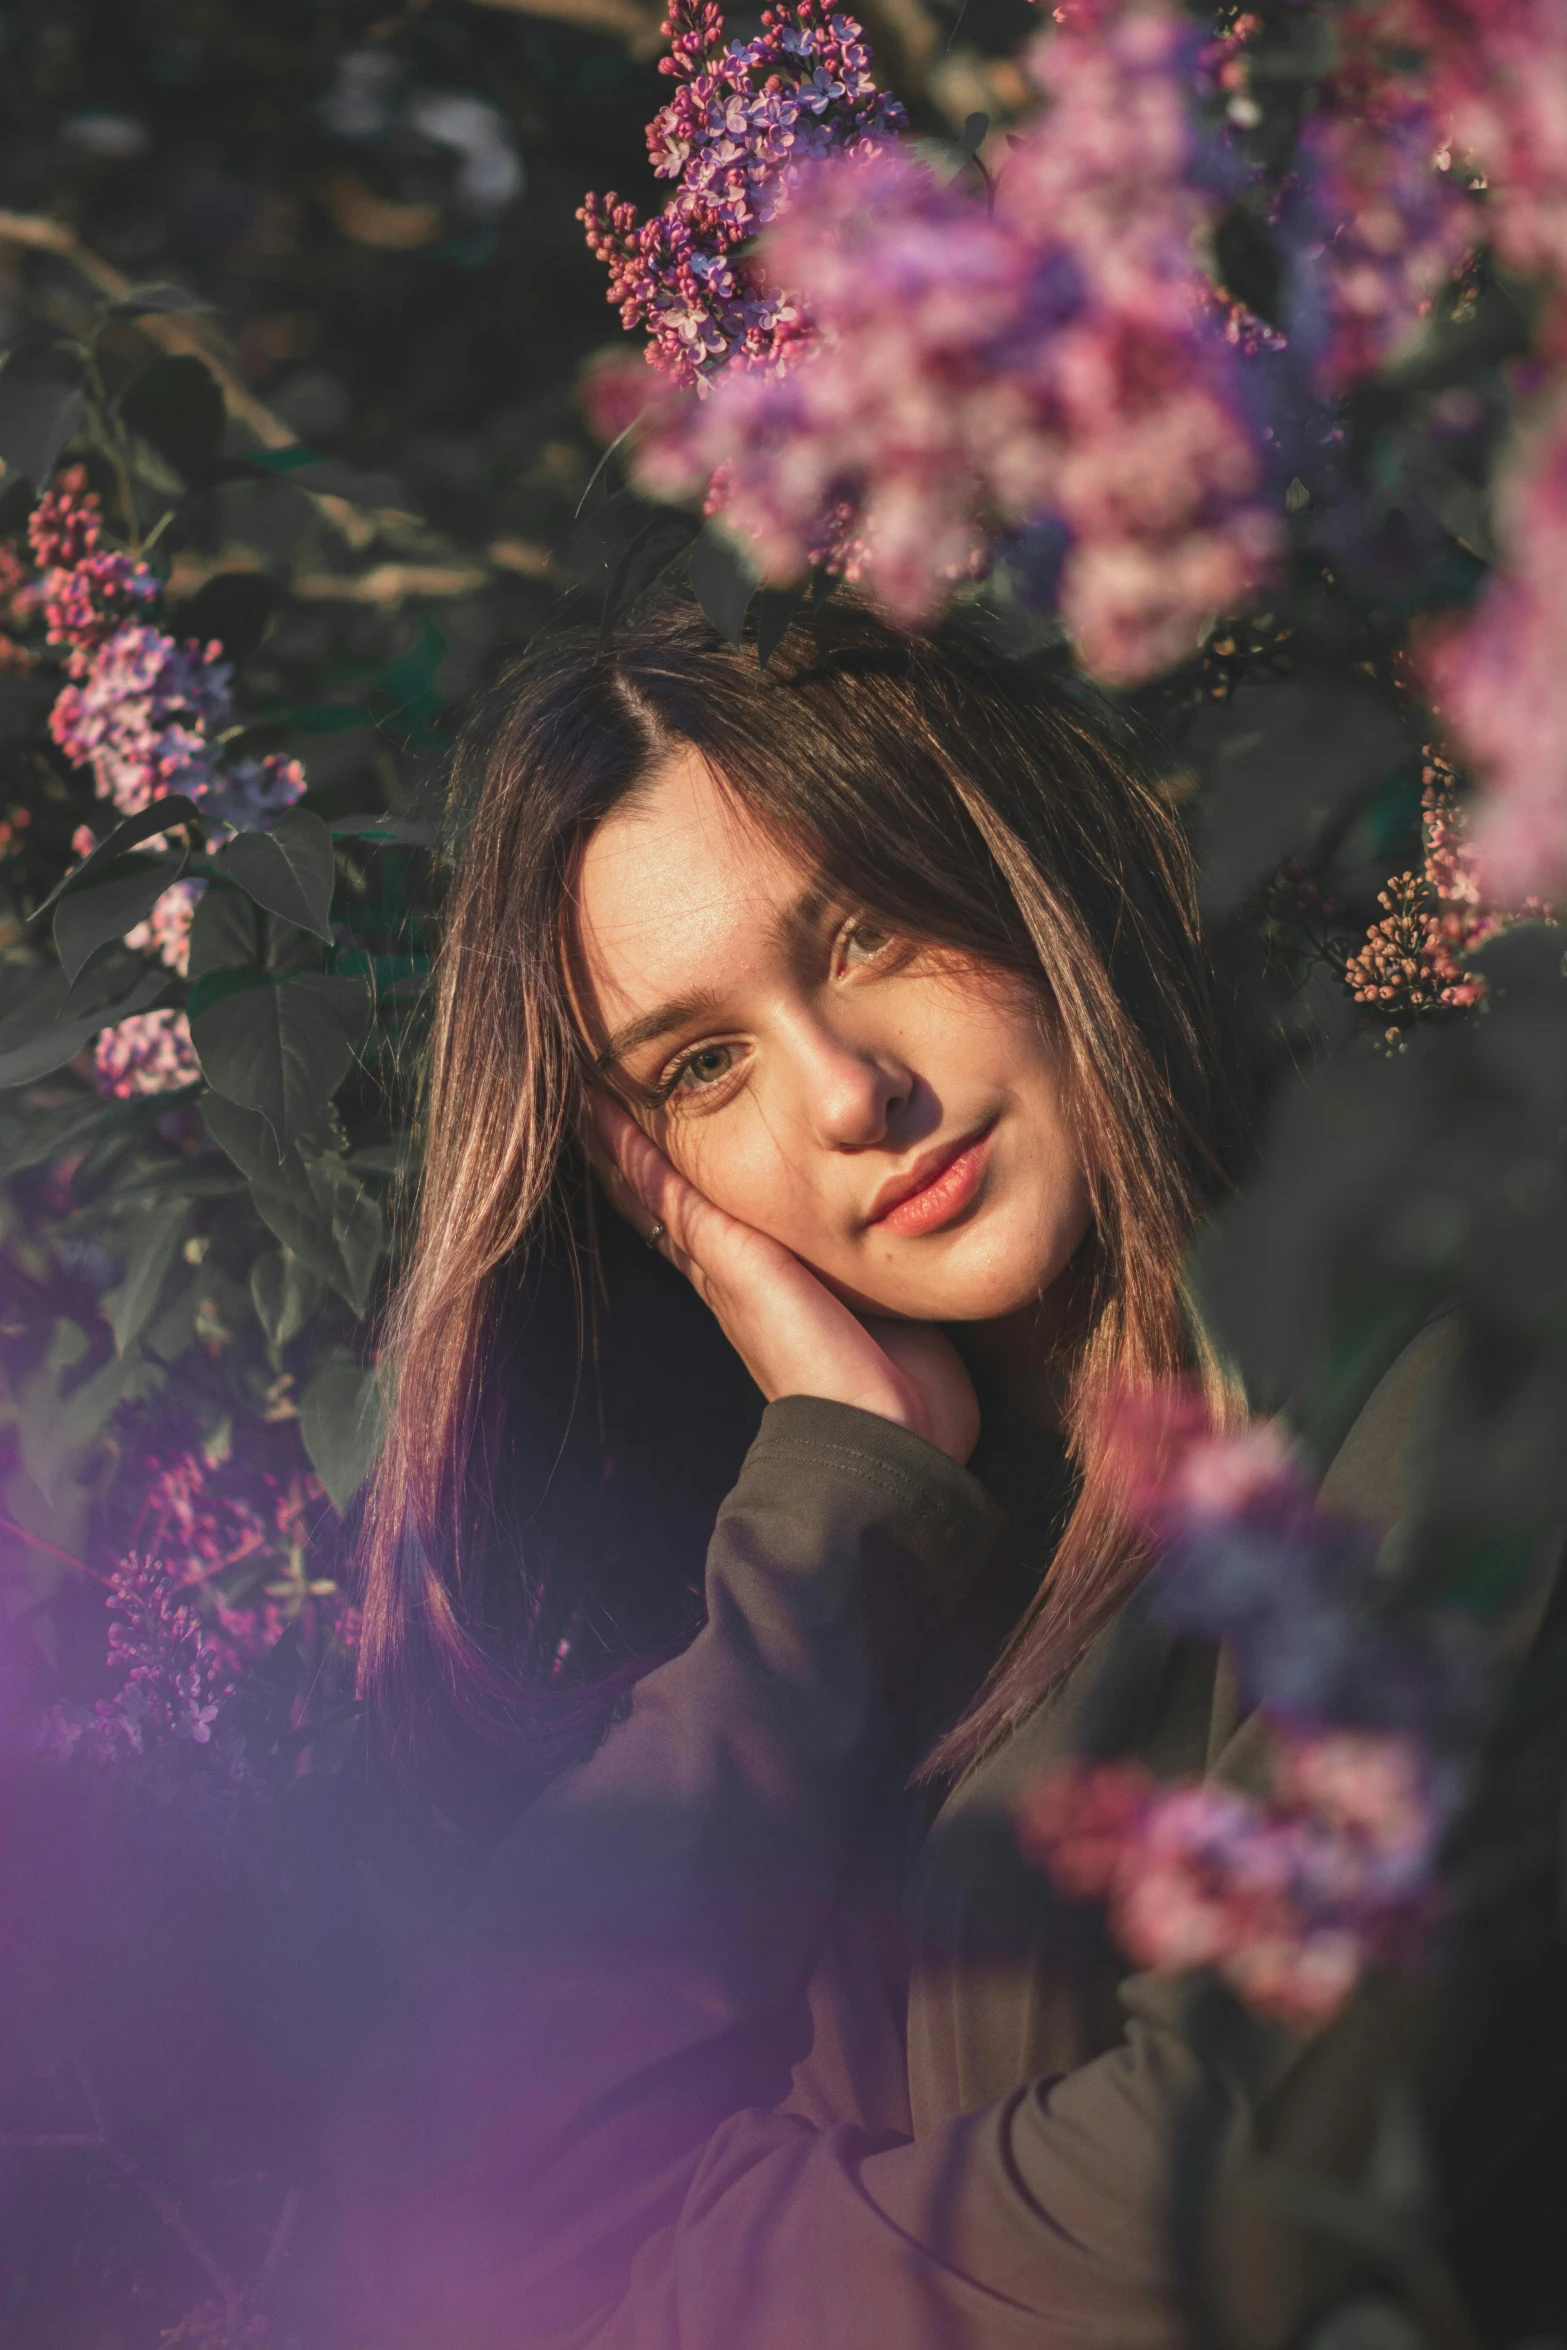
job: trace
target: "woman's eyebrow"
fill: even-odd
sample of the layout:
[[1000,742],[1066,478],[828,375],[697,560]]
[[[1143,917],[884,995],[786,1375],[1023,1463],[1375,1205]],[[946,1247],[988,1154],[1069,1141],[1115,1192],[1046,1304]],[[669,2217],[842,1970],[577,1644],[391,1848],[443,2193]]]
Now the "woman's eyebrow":
[[710,993],[703,992],[683,999],[671,1000],[612,1033],[596,1057],[596,1067],[605,1071],[623,1060],[627,1054],[692,1022],[711,1018],[717,1001]]
[[[612,1033],[596,1056],[595,1066],[603,1072],[623,1061],[627,1054],[686,1025],[713,1019],[721,1007],[712,991],[698,991],[687,997],[667,1002]],[[784,945],[797,946],[808,942],[819,931],[833,907],[832,893],[821,884],[811,884],[775,919],[775,934]]]

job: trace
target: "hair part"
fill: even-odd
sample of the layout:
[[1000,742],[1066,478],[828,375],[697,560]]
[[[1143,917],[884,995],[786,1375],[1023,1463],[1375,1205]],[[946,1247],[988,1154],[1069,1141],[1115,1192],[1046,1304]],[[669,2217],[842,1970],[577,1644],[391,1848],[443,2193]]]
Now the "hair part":
[[[1067,1434],[1080,1491],[1038,1596],[966,1717],[946,1732],[926,1767],[953,1772],[984,1752],[1075,1663],[1143,1570],[1098,1433],[1111,1392],[1197,1372],[1223,1409],[1223,1384],[1185,1310],[1181,1267],[1193,1223],[1223,1183],[1221,1136],[1231,1120],[1186,842],[1170,806],[1080,686],[1004,656],[962,619],[905,636],[845,595],[796,620],[766,670],[722,639],[684,596],[660,601],[601,649],[584,635],[547,643],[502,679],[464,730],[452,774],[453,861],[420,1116],[424,1160],[408,1266],[386,1327],[397,1391],[365,1521],[364,1687],[418,1701],[436,1684],[463,1718],[500,1740],[547,1743],[572,1706],[498,1636],[490,1551],[495,1444],[488,1394],[503,1296],[549,1233],[567,1230],[583,1073],[567,974],[574,870],[587,837],[676,747],[695,747],[750,818],[799,845],[834,882],[897,927],[1041,981],[1063,1041],[1069,1105],[1093,1194],[1092,1274],[1066,1366]],[[524,1592],[524,1633],[541,1594],[514,1559]]]

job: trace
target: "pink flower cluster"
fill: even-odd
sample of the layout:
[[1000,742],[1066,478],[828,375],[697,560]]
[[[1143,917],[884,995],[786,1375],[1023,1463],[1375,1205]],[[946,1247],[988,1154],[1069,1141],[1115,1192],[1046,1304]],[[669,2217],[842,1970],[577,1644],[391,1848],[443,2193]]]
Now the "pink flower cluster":
[[[91,768],[97,789],[121,815],[133,814],[173,790],[204,801],[212,816],[239,829],[263,828],[300,795],[306,783],[299,761],[282,753],[220,767],[216,737],[229,715],[232,673],[220,643],[179,642],[154,624],[163,589],[148,565],[101,545],[102,515],[83,467],[66,468],[37,504],[28,526],[29,544],[40,571],[37,580],[16,590],[12,600],[44,616],[48,643],[67,648],[67,679],[48,720],[52,737],[74,762]],[[0,595],[11,576],[0,568]]]
[[195,909],[206,886],[202,880],[186,880],[175,883],[159,897],[146,920],[126,934],[125,945],[154,955],[182,978],[188,974],[191,926]]
[[1069,1768],[1026,1792],[1016,1811],[1020,1843],[1071,1898],[1105,1900],[1117,1939],[1136,1964],[1166,1975],[1211,1966],[1257,2012],[1309,2031],[1331,2020],[1369,1963],[1403,1963],[1415,1955],[1435,1916],[1430,1877],[1442,1820],[1415,1743],[1397,1735],[1331,1730],[1280,1739],[1272,1792],[1266,1800],[1217,1782],[1180,1781],[1163,1787],[1140,1765],[1114,1764]]
[[1192,240],[1214,211],[1221,160],[1201,143],[1192,112],[1193,37],[1174,9],[1152,4],[1087,33],[1066,26],[1031,59],[1051,107],[1014,149],[989,205],[910,158],[829,159],[799,188],[761,248],[772,278],[795,293],[813,328],[810,349],[791,368],[726,372],[708,400],[648,434],[638,468],[654,493],[688,495],[712,480],[711,504],[767,577],[796,578],[819,560],[864,581],[900,620],[918,620],[979,565],[996,533],[1053,516],[1068,538],[1060,605],[1090,667],[1114,680],[1146,676],[1192,650],[1206,615],[1242,599],[1268,571],[1279,542],[1222,315],[1193,259]]
[[24,628],[30,616],[31,590],[26,569],[12,547],[0,543],[0,674],[27,671],[32,665],[33,655],[17,634],[10,633]]
[[1360,16],[1367,36],[1388,48],[1408,46],[1421,54],[1434,112],[1453,145],[1485,175],[1488,237],[1506,265],[1523,273],[1567,276],[1567,4],[1562,0],[1394,0],[1394,5],[1368,8]]
[[99,1092],[125,1100],[183,1090],[201,1077],[185,1012],[162,1009],[131,1015],[99,1033],[94,1049],[94,1077]]
[[1461,1743],[1471,1735],[1488,1692],[1488,1666],[1468,1618],[1432,1606],[1390,1615],[1376,1573],[1376,1537],[1357,1522],[1324,1509],[1277,1422],[1216,1426],[1202,1395],[1178,1386],[1120,1395],[1106,1408],[1096,1440],[1128,1521],[1144,1537],[1158,1565],[1148,1595],[1155,1615],[1183,1635],[1228,1646],[1247,1700],[1281,1723],[1314,1729],[1326,1724],[1409,1734],[1434,1750]]
[[309,1542],[309,1519],[325,1497],[314,1474],[301,1469],[284,1478],[229,1456],[215,1462],[204,1453],[186,1451],[167,1457],[149,1457],[146,1496],[135,1527],[135,1540],[156,1556],[170,1587],[200,1599],[205,1642],[236,1676],[268,1651],[306,1607],[338,1647],[352,1651],[357,1639],[358,1617],[335,1583],[305,1577],[301,1564]]
[[725,362],[777,361],[801,330],[798,309],[739,252],[780,211],[802,167],[831,153],[869,154],[886,145],[905,119],[901,107],[877,89],[858,22],[816,0],[786,0],[762,13],[762,33],[748,42],[724,42],[724,19],[714,0],[674,0],[664,30],[672,45],[660,68],[678,82],[675,95],[648,126],[648,148],[655,176],[680,183],[661,213],[641,223],[634,206],[610,194],[588,197],[580,213],[590,249],[610,270],[609,294],[627,328],[648,328],[648,360],[684,385],[704,385]]
[[86,660],[78,681],[65,685],[48,720],[53,739],[74,763],[91,767],[100,796],[109,797],[120,814],[133,814],[171,791],[201,797],[212,779],[212,734],[228,717],[232,671],[218,642],[182,645],[153,626],[128,621],[108,636]]
[[1424,667],[1432,698],[1486,789],[1475,814],[1474,840],[1479,882],[1495,905],[1537,909],[1541,900],[1567,898],[1567,558],[1567,401],[1558,401],[1525,436],[1495,491],[1494,508],[1501,560],[1472,618],[1436,635]]
[[222,1705],[236,1686],[227,1659],[206,1640],[198,1611],[182,1602],[159,1561],[131,1552],[110,1576],[107,1605],[116,1619],[107,1636],[109,1665],[124,1672],[121,1687],[83,1716],[56,1707],[44,1725],[42,1744],[63,1759],[78,1754],[99,1763],[112,1763],[128,1755],[141,1755],[172,1740],[207,1747]]
[[1318,389],[1337,394],[1393,357],[1419,332],[1435,297],[1467,256],[1476,236],[1476,207],[1451,170],[1441,128],[1426,97],[1406,82],[1392,75],[1348,79],[1331,106],[1306,125],[1298,150],[1303,218],[1286,216],[1288,240],[1298,246],[1290,319],[1295,338],[1313,351]]
[[1484,996],[1485,980],[1467,961],[1481,944],[1509,924],[1510,917],[1492,910],[1483,897],[1477,870],[1478,858],[1459,799],[1457,777],[1441,751],[1426,747],[1422,799],[1425,852],[1420,871],[1396,875],[1378,897],[1385,914],[1369,931],[1364,945],[1346,963],[1345,980],[1357,1002],[1374,1007],[1388,1022],[1386,1041],[1395,1042],[1408,1021],[1434,1011],[1470,1007]]

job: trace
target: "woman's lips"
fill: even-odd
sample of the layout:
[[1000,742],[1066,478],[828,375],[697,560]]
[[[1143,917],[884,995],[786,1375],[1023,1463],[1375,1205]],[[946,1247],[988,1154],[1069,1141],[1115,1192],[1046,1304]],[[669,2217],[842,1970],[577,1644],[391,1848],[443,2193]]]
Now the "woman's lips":
[[936,1230],[956,1219],[973,1201],[985,1174],[994,1121],[980,1133],[968,1140],[927,1155],[902,1177],[885,1187],[868,1222],[872,1228],[910,1237]]

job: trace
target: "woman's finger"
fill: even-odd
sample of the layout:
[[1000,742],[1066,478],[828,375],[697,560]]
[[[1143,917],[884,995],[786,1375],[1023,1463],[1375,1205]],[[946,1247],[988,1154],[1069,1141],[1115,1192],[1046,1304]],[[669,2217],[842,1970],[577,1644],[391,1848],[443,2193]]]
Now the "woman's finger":
[[719,1214],[621,1107],[595,1088],[587,1096],[593,1131],[613,1177],[611,1195],[641,1235],[688,1271],[687,1260],[698,1255],[703,1225]]

